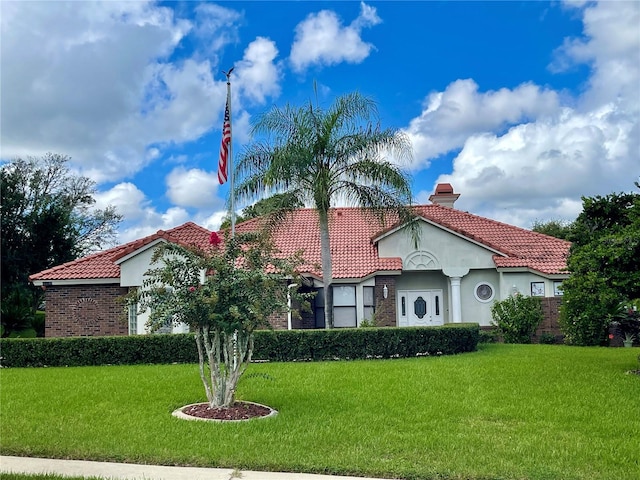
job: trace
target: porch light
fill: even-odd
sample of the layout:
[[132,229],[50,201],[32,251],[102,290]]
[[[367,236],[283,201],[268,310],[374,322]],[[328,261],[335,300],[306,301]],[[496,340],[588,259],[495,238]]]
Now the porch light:
[[388,288],[386,284],[383,287],[383,297],[385,300],[388,296]]
[[511,294],[514,295],[518,294],[519,292],[518,287],[514,284],[511,289]]

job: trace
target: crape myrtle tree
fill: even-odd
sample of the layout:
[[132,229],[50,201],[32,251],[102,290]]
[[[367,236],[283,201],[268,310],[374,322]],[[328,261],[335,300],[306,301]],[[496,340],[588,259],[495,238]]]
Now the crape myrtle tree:
[[410,225],[413,236],[417,240],[417,227],[411,207],[412,198],[409,179],[396,162],[410,159],[412,150],[409,138],[402,132],[392,128],[382,129],[379,125],[375,101],[356,92],[339,96],[327,109],[311,101],[300,107],[288,105],[282,108],[275,106],[260,117],[253,125],[252,133],[257,139],[246,148],[237,164],[236,173],[240,180],[236,192],[239,198],[248,200],[276,194],[274,208],[270,216],[272,225],[277,225],[290,212],[301,205],[311,206],[317,211],[320,234],[322,271],[324,291],[324,312],[326,328],[333,328],[332,266],[330,236],[330,208],[338,203],[362,207],[382,223],[389,212],[394,212],[392,217]]
[[606,344],[610,323],[620,311],[621,304],[640,298],[640,193],[614,193],[606,196],[583,197],[583,211],[573,223],[569,240],[573,242],[567,262],[571,277],[563,281],[563,302],[561,307],[560,324],[568,344],[593,345]]
[[56,265],[73,260],[88,253],[110,246],[115,238],[116,229],[122,218],[111,205],[103,210],[94,208],[95,183],[88,178],[73,173],[68,166],[71,157],[49,153],[40,158],[29,157],[14,159],[0,166],[1,258],[2,301],[3,307],[2,321],[6,335],[20,324],[14,313],[23,311],[22,306],[29,303],[34,307],[39,303],[41,291],[28,286],[28,276]]
[[222,242],[214,232],[211,237],[211,249],[197,250],[169,242],[156,247],[152,258],[154,267],[147,271],[142,287],[128,299],[137,303],[140,312],[150,309],[148,326],[153,330],[168,324],[186,323],[195,335],[199,361],[199,371],[210,407],[227,407],[233,405],[238,381],[252,358],[255,329],[269,326],[268,318],[271,314],[287,312],[288,293],[301,298],[294,289],[288,289],[288,282],[298,283],[294,269],[299,263],[299,257],[280,259],[265,233],[251,233],[239,234]]

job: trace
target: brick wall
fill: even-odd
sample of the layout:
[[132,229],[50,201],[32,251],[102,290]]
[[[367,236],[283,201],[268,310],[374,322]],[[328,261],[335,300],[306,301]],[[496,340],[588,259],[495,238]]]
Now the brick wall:
[[127,318],[122,304],[117,300],[127,293],[127,289],[116,284],[107,284],[103,285],[47,286],[45,293],[46,302],[45,325],[45,337],[128,335],[128,329]]
[[[376,322],[378,326],[396,326],[396,285],[394,276],[377,276],[375,279],[375,285],[374,294],[376,305]],[[386,284],[388,291],[388,297],[384,299],[383,289]]]
[[541,299],[542,301],[542,307],[544,315],[544,319],[537,329],[532,340],[536,344],[541,334],[546,333],[550,333],[554,335],[557,343],[562,343],[563,337],[559,324],[559,313],[562,297],[545,297]]
[[[270,323],[274,330],[286,330],[288,327],[288,317],[287,313],[279,313],[277,314],[271,314],[268,318]],[[298,328],[297,326],[293,328]],[[293,325],[293,318],[292,323]]]
[[[540,335],[547,333],[554,334],[556,343],[563,343],[564,336],[561,331],[559,323],[559,313],[562,297],[544,297],[546,298],[541,298],[544,317],[543,321],[538,327],[532,338],[532,343],[539,343]],[[490,326],[483,326],[481,330],[492,330],[496,327]]]

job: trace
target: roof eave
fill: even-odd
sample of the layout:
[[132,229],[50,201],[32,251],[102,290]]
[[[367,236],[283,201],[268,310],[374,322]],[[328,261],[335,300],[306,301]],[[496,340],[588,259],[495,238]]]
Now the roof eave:
[[570,277],[570,272],[547,272],[527,266],[509,267],[497,267],[496,268],[499,273],[531,273],[550,279],[564,279]]
[[85,285],[95,285],[116,284],[120,285],[120,277],[110,277],[108,278],[88,278],[66,279],[42,279],[32,280],[32,285],[39,287],[60,286]]
[[143,245],[139,248],[120,257],[114,260],[113,264],[119,265],[147,250],[154,247],[160,243],[167,243],[167,240],[164,238],[157,238],[150,242]]

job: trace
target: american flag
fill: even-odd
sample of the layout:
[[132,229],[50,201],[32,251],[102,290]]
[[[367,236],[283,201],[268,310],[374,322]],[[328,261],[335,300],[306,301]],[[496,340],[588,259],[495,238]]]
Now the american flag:
[[219,184],[223,184],[227,181],[228,175],[228,163],[231,138],[230,106],[230,99],[228,94],[227,97],[222,134],[222,138],[220,150],[218,170],[218,176]]

